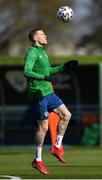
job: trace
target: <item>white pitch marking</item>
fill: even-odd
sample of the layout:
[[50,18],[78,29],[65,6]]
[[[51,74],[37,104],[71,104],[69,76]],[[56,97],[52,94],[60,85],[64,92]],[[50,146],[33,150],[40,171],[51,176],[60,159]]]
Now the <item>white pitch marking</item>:
[[21,180],[21,178],[19,177],[7,175],[0,175],[0,177],[4,178],[8,178],[12,180]]

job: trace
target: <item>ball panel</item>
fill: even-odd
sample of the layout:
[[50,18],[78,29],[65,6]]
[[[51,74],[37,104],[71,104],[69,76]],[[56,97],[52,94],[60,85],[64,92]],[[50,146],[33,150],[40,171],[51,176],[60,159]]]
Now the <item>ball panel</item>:
[[59,8],[57,12],[57,15],[58,19],[62,21],[63,22],[67,22],[71,21],[74,15],[73,11],[70,7],[66,6],[63,6]]

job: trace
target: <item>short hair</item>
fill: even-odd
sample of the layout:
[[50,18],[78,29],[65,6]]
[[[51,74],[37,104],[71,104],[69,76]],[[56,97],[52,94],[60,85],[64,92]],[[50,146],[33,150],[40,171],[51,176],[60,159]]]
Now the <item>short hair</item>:
[[33,38],[37,31],[42,30],[41,28],[38,28],[30,30],[29,34],[28,32],[28,37],[31,42],[35,42]]

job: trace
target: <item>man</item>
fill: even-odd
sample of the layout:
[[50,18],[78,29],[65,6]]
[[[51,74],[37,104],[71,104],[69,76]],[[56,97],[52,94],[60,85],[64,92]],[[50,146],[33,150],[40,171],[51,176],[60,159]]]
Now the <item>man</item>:
[[[32,99],[35,115],[38,125],[35,136],[35,157],[33,163],[32,161],[32,166],[36,168],[42,173],[47,175],[49,172],[46,168],[42,160],[42,148],[44,141],[45,136],[48,129],[48,112],[52,112],[53,111],[59,115],[61,120],[59,121],[57,134],[55,146],[54,144],[53,149],[53,155],[58,158],[57,159],[63,163],[65,163],[65,161],[62,155],[61,156],[60,148],[62,141],[64,135],[68,124],[71,117],[71,114],[60,98],[54,93],[53,89],[52,84],[56,79],[52,75],[63,71],[66,66],[66,64],[62,64],[56,67],[52,67],[49,63],[47,54],[43,47],[45,45],[47,45],[47,36],[42,29],[38,28],[39,29],[32,29],[29,34],[29,39],[32,43],[32,45],[27,51],[25,56],[24,65],[24,75],[27,79],[27,85],[29,98]],[[76,62],[71,61],[71,64],[69,61],[69,66]]]

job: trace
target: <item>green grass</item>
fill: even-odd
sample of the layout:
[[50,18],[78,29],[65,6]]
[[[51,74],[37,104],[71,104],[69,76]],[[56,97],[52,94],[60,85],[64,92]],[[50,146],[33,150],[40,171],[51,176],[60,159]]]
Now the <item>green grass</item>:
[[[56,57],[52,56],[52,58],[50,55],[49,59],[51,64],[58,64],[63,63],[71,59],[75,59],[80,60],[78,61],[82,64],[93,64],[102,62],[102,56],[82,56],[72,55],[74,56],[70,56],[62,57],[63,56]],[[14,57],[4,56],[0,56],[0,65],[19,65],[17,64],[22,65],[24,62],[24,57]]]
[[32,162],[34,156],[33,151],[33,147],[26,148],[22,147],[23,148],[16,147],[12,147],[6,148],[0,147],[0,175],[8,175],[17,176],[24,179],[31,179],[29,178],[36,179],[85,179],[102,179],[102,148],[94,147],[89,148],[89,147],[84,148],[82,147],[73,147],[65,148],[65,158],[67,162],[66,164],[61,164],[56,158],[49,154],[49,150],[45,149],[43,152],[43,159],[47,167],[50,172],[50,175],[46,175],[40,174],[38,170],[31,167],[31,160]]

